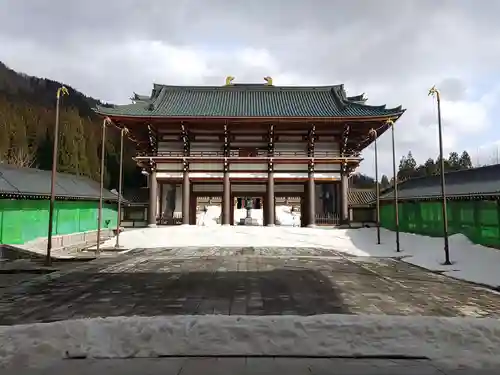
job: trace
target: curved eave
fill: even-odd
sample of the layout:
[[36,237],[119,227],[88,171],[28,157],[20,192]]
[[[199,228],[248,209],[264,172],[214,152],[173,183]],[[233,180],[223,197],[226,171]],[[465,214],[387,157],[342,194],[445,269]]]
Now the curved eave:
[[382,115],[364,116],[352,116],[312,117],[286,117],[282,116],[280,117],[264,116],[260,117],[244,116],[178,116],[152,115],[148,116],[128,114],[123,114],[112,112],[99,111],[98,109],[94,109],[95,113],[101,116],[124,120],[143,120],[147,121],[156,119],[175,120],[181,121],[196,120],[231,120],[238,121],[245,120],[268,121],[276,121],[280,122],[291,121],[312,121],[325,122],[348,121],[359,121],[368,120],[372,121],[392,119],[394,121],[398,119],[405,111],[405,109],[396,112],[391,112],[391,110],[387,110],[388,113]]
[[363,94],[347,97],[347,100],[351,102],[364,103],[368,100],[364,93],[361,93]]

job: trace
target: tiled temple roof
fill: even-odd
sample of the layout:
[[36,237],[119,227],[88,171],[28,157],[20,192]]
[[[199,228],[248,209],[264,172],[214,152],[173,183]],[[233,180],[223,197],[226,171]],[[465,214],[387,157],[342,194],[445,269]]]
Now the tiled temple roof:
[[394,108],[388,108],[384,105],[378,106],[365,105],[366,98],[362,95],[347,97],[343,85],[310,87],[292,86],[276,86],[265,84],[232,84],[224,86],[172,86],[155,84],[150,97],[136,94],[132,97],[134,104],[110,106],[97,106],[96,113],[106,116],[141,117],[181,117],[274,118],[281,117],[302,118],[325,118],[374,117],[391,117],[401,115],[404,111],[401,106]]

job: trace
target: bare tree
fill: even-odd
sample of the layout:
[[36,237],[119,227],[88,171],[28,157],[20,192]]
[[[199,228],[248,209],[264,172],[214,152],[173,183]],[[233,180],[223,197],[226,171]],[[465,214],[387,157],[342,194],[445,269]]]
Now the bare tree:
[[7,164],[14,165],[20,167],[24,167],[28,168],[33,167],[36,160],[36,151],[32,149],[26,148],[13,148],[8,151],[6,159]]

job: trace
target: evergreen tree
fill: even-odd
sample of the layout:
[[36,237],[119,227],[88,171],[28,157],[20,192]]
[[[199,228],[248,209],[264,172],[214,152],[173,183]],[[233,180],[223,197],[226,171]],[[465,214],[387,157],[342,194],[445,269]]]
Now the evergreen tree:
[[388,177],[386,175],[382,175],[381,182],[381,187],[384,189],[388,188],[390,185],[390,183]]
[[460,169],[469,169],[473,167],[472,164],[471,158],[468,152],[467,151],[463,151],[459,159],[459,163]]
[[[435,163],[436,167],[436,174],[440,174],[441,172],[441,159],[439,155],[436,159]],[[450,170],[450,166],[449,161],[445,158],[443,159],[444,163],[444,170],[445,172]]]
[[431,158],[430,158],[426,160],[426,161],[423,165],[423,169],[425,170],[425,174],[426,176],[430,176],[436,174],[437,168],[435,163],[433,159]]
[[417,164],[411,152],[412,151],[408,152],[407,156],[403,156],[400,161],[398,173],[398,180],[401,181],[414,177],[416,173],[416,170]]
[[417,166],[417,164],[413,156],[411,151],[409,151],[407,156],[406,159],[406,169],[409,171],[415,171]]
[[457,152],[451,152],[449,155],[448,159],[448,163],[450,170],[460,170],[460,161],[459,156]]
[[360,188],[363,189],[367,189],[374,188],[375,184],[375,180],[371,177],[361,173],[354,173],[350,179],[350,183],[352,187]]

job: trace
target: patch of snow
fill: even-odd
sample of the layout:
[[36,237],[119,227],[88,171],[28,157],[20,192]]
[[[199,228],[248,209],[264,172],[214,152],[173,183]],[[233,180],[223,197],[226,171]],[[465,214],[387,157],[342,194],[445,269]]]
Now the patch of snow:
[[300,213],[298,212],[293,212],[291,211],[292,207],[290,206],[282,205],[276,207],[276,217],[282,226],[300,226]]
[[197,214],[197,225],[204,226],[212,226],[219,225],[217,222],[221,214],[221,206],[213,205],[209,205],[211,206],[206,206],[206,211],[202,211]]
[[121,317],[75,320],[25,325],[0,327],[0,365],[5,368],[28,364],[33,367],[41,367],[62,359],[66,355],[92,358],[154,357],[164,355],[330,355],[398,355],[423,356],[444,364],[465,365],[477,368],[499,364],[498,348],[500,344],[500,324],[496,319],[416,317],[365,315],[320,315],[307,317],[295,316],[211,316],[133,317]]

